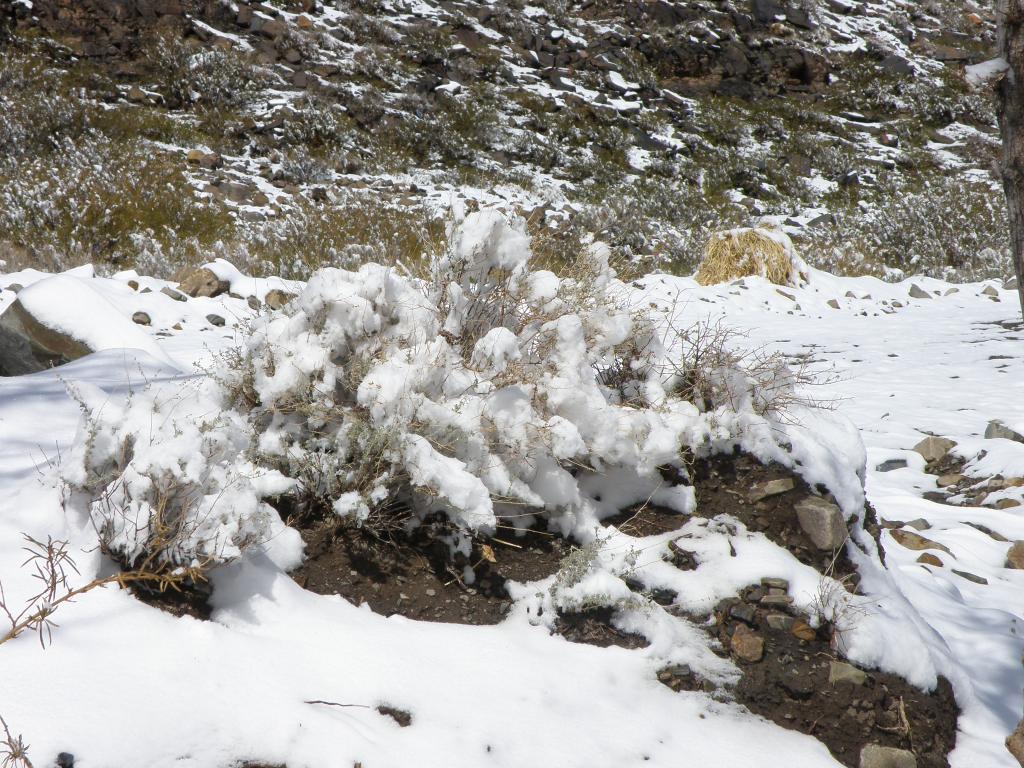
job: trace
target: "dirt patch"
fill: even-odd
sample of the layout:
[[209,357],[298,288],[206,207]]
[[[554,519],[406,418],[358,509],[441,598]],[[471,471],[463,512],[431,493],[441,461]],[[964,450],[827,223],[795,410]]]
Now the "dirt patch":
[[[855,589],[858,579],[855,569],[844,550],[834,556],[832,552],[817,549],[800,527],[795,509],[795,503],[812,494],[812,490],[802,478],[778,464],[762,464],[751,456],[744,455],[722,455],[696,461],[691,470],[697,501],[696,516],[711,518],[727,513],[740,520],[748,529],[762,533],[770,540],[789,551],[803,563],[844,582],[851,589]],[[750,491],[774,480],[792,480],[793,489],[751,502]],[[820,494],[826,489],[817,489]]]
[[[569,546],[562,538],[540,531],[530,531],[526,535],[476,542],[470,558],[458,553],[451,558],[448,546],[441,538],[450,530],[441,520],[423,524],[412,535],[380,540],[365,530],[343,525],[322,526],[299,530],[307,545],[307,559],[291,575],[298,584],[318,594],[338,594],[356,604],[366,603],[376,612],[386,616],[396,614],[420,620],[482,625],[499,623],[512,605],[505,585],[508,580],[526,582],[545,578],[556,571]],[[469,584],[465,572],[466,566],[472,566],[476,578]]]
[[[744,675],[731,694],[751,711],[783,727],[810,735],[823,742],[838,761],[852,768],[858,765],[861,748],[869,743],[913,751],[919,768],[948,768],[947,754],[955,745],[958,710],[949,681],[941,678],[935,691],[926,694],[893,674],[859,670],[842,662],[831,648],[830,638],[834,628],[827,624],[814,631],[803,618],[776,607],[766,608],[759,602],[764,590],[763,584],[747,588],[741,598],[724,601],[715,610],[716,625],[709,630],[721,641],[723,648],[730,649]],[[733,639],[737,632],[763,640],[763,654],[758,661],[738,657]],[[666,675],[665,684],[672,686],[674,679]]]
[[410,712],[385,704],[376,707],[376,711],[380,714],[391,718],[401,727],[409,727],[412,723],[412,715]]
[[212,612],[209,602],[212,592],[210,585],[205,583],[180,589],[169,588],[162,591],[155,587],[142,582],[131,582],[126,587],[135,598],[146,604],[178,617],[187,615],[200,620],[209,620]]
[[612,625],[611,620],[613,613],[611,609],[602,608],[583,612],[560,614],[556,622],[556,632],[572,642],[583,643],[603,647],[616,646],[629,649],[643,648],[650,644],[643,636],[621,631]]
[[636,537],[643,537],[662,534],[674,531],[683,526],[687,520],[687,516],[666,508],[655,505],[645,505],[637,509],[628,510],[602,521],[606,525],[613,525],[623,533]]

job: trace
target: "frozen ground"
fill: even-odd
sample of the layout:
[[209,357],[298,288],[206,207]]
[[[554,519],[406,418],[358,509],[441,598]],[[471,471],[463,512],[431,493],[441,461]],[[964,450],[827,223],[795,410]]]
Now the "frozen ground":
[[[573,644],[528,621],[522,610],[495,627],[469,627],[384,618],[339,599],[308,594],[281,572],[293,550],[284,531],[260,553],[217,574],[213,622],[171,617],[113,588],[94,591],[58,613],[54,644],[45,650],[28,634],[0,648],[0,712],[30,745],[37,765],[47,765],[58,751],[73,751],[81,768],[133,766],[226,766],[247,760],[299,766],[615,766],[744,765],[837,766],[815,739],[781,729],[700,693],[674,693],[654,679],[665,660],[684,661],[722,680],[733,674],[686,620],[647,616],[672,643],[631,650]],[[953,767],[1014,766],[1002,743],[1022,715],[1021,573],[1002,568],[1008,545],[968,524],[977,523],[1009,540],[1024,539],[1024,510],[941,505],[921,497],[937,486],[912,448],[926,433],[954,439],[971,475],[1024,477],[1024,445],[980,436],[991,418],[1024,427],[1018,311],[1013,292],[998,290],[995,302],[981,284],[952,286],[931,279],[892,284],[813,272],[808,287],[781,291],[759,280],[702,289],[690,280],[653,275],[634,284],[639,298],[663,308],[676,326],[719,315],[750,338],[837,376],[812,392],[858,425],[868,452],[867,494],[882,520],[928,520],[927,536],[949,548],[941,568],[916,564],[917,555],[883,532],[887,568],[865,580],[878,614],[858,633],[856,654],[926,681],[936,670],[952,678],[963,713]],[[84,579],[102,569],[91,528],[63,514],[58,490],[46,479],[75,436],[80,414],[62,381],[92,382],[116,399],[145,382],[174,385],[235,336],[233,321],[251,314],[239,299],[174,301],[158,291],[141,296],[124,285],[132,274],[109,281],[80,275],[102,299],[128,319],[145,299],[158,354],[109,348],[56,371],[0,381],[0,571],[10,603],[33,587],[28,574],[19,569],[21,533],[69,539]],[[788,577],[796,590],[813,588],[816,575],[766,539],[741,533],[734,541],[750,574],[722,559],[721,583],[680,582],[681,592],[695,603],[750,581],[759,569]],[[406,729],[374,711],[382,703],[412,712],[413,724]],[[712,559],[723,541],[705,532],[705,555]],[[0,285],[32,283],[33,275],[0,276]],[[883,473],[874,468],[895,457],[909,466]],[[911,282],[932,293],[933,299],[909,298]],[[212,311],[229,319],[223,330],[205,321]],[[644,577],[669,579],[657,562]],[[953,573],[953,568],[988,580],[982,585]],[[651,553],[670,536],[641,544]],[[14,298],[0,292],[0,309]]]

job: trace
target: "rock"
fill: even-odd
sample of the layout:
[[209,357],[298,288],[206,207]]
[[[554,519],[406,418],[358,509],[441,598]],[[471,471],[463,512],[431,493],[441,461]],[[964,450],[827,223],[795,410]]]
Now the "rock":
[[759,602],[762,605],[766,607],[783,608],[789,608],[795,600],[792,596],[783,594],[770,594],[761,598]]
[[279,310],[295,297],[295,294],[290,293],[277,289],[271,289],[266,295],[263,302],[272,310]]
[[57,756],[56,762],[57,768],[74,768],[75,758],[72,753],[64,752],[60,752]]
[[247,304],[250,308],[254,310],[258,310],[261,308],[262,304],[258,298],[250,295],[246,299]]
[[994,508],[1002,510],[1021,506],[1021,500],[1010,498],[1004,498],[999,500],[995,503]]
[[870,744],[863,747],[860,754],[859,768],[917,768],[917,761],[915,756],[912,752],[901,749]]
[[837,661],[831,661],[829,669],[829,684],[836,685],[842,683],[846,683],[858,686],[864,685],[867,680],[867,674],[861,670],[848,663]]
[[906,548],[917,551],[929,549],[934,549],[951,554],[947,547],[932,540],[911,531],[897,529],[890,531],[890,534],[897,543]]
[[226,324],[225,318],[219,315],[215,314],[210,314],[206,316],[208,322],[217,327],[222,327]]
[[1004,289],[1009,290],[1016,290],[1018,287],[1018,281],[1016,276],[1012,276],[1005,281],[1003,285]]
[[786,14],[785,8],[776,0],[751,0],[751,12],[757,21],[764,24],[768,24],[779,20],[780,17],[784,18]]
[[957,444],[953,441],[945,438],[929,436],[914,446],[913,450],[918,453],[929,463],[937,461],[945,456]]
[[808,641],[814,640],[816,638],[817,634],[816,630],[805,622],[797,618],[794,622],[790,630],[792,635],[801,640]]
[[880,63],[881,68],[888,74],[903,76],[914,74],[913,66],[904,58],[895,54],[890,54],[883,59]]
[[937,479],[937,484],[941,487],[946,487],[956,485],[963,481],[965,478],[964,474],[956,473],[940,475]]
[[909,295],[911,298],[924,299],[931,299],[932,295],[920,287],[916,284],[912,284],[909,290]]
[[69,334],[46,326],[25,308],[18,298],[0,315],[0,376],[16,376],[39,371],[75,360],[93,351],[85,344]]
[[205,152],[199,149],[190,149],[186,156],[186,161],[190,164],[194,164],[198,165],[205,156]]
[[223,281],[210,269],[204,267],[197,269],[184,271],[177,276],[180,290],[191,297],[215,297],[228,291],[230,287],[229,283]]
[[795,481],[791,478],[779,478],[754,485],[748,493],[748,499],[752,504],[767,498],[785,493],[795,488]]
[[964,579],[980,585],[987,585],[988,581],[985,578],[968,572],[955,569],[951,569],[952,572]]
[[801,700],[809,699],[814,694],[814,684],[812,679],[808,675],[797,672],[790,672],[783,677],[779,682],[780,686],[787,692],[792,699]]
[[1013,732],[1005,741],[1006,748],[1017,761],[1024,768],[1024,719],[1018,724]]
[[800,526],[818,549],[825,550],[834,550],[843,546],[848,536],[848,531],[842,514],[837,505],[818,496],[809,496],[796,504],[795,509]]
[[184,294],[167,286],[161,288],[161,293],[176,301],[180,301],[182,302],[186,301],[188,297]]
[[981,291],[982,295],[991,296],[999,296],[999,290],[992,285],[988,285]]
[[776,589],[781,590],[782,593],[787,593],[789,589],[789,581],[783,578],[773,577],[763,577],[761,580],[761,585],[768,589]]
[[839,309],[840,305],[837,299],[830,299],[826,302],[829,307],[835,309]]
[[744,624],[740,624],[736,628],[731,639],[730,646],[733,652],[739,659],[752,663],[757,663],[763,658],[764,648],[764,639]]
[[1018,540],[1013,543],[1009,549],[1006,556],[1005,567],[1011,569],[1015,569],[1024,570],[1024,541]]
[[989,422],[984,434],[985,439],[1007,439],[1017,442],[1024,443],[1024,436],[1014,430],[1009,428],[1001,420],[994,420]]
[[929,552],[925,552],[918,557],[916,562],[925,565],[930,565],[936,567],[942,567],[943,565],[942,561],[935,555]]
[[877,472],[883,473],[907,467],[907,461],[903,459],[890,459],[878,464],[875,468]]
[[128,90],[126,94],[129,101],[136,103],[140,103],[145,101],[147,97],[145,92],[138,85],[132,85]]
[[150,316],[146,313],[141,311],[137,311],[132,316],[132,321],[136,323],[136,324],[148,326],[151,324],[151,320]]
[[753,624],[756,616],[756,610],[753,606],[746,603],[738,603],[730,608],[729,613],[731,617],[736,618],[748,624]]
[[778,631],[790,631],[794,625],[795,621],[793,617],[780,613],[770,613],[765,616],[765,621],[770,629]]

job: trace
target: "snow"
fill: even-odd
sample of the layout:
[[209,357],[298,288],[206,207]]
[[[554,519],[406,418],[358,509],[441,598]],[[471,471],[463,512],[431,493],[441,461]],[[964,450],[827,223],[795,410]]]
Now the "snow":
[[[0,713],[30,745],[37,765],[68,749],[80,766],[223,766],[246,760],[302,766],[652,765],[709,764],[814,767],[837,766],[821,744],[698,692],[673,693],[654,679],[664,663],[685,663],[714,681],[735,680],[738,670],[716,654],[695,622],[655,605],[634,605],[624,578],[678,591],[677,607],[702,612],[764,575],[787,578],[796,603],[813,614],[831,582],[737,520],[690,518],[692,489],[660,485],[650,473],[683,439],[716,451],[738,444],[762,457],[783,462],[832,493],[852,525],[865,596],[845,608],[858,618],[840,637],[847,656],[863,666],[895,671],[925,688],[948,676],[962,710],[953,768],[1014,766],[1002,743],[1024,709],[1022,574],[1002,567],[1008,545],[971,526],[978,523],[1011,541],[1024,538],[1024,517],[1017,510],[943,505],[922,498],[936,483],[912,448],[927,433],[953,438],[972,478],[1024,476],[1024,445],[982,437],[989,419],[1024,426],[1024,400],[1006,394],[1024,372],[1014,292],[981,293],[989,283],[957,285],[917,277],[896,283],[808,271],[806,284],[781,290],[757,277],[704,288],[689,278],[650,274],[628,288],[601,270],[601,249],[593,254],[604,285],[653,310],[653,323],[678,328],[718,318],[747,334],[736,343],[773,350],[826,376],[802,394],[827,408],[793,406],[785,419],[719,408],[713,424],[667,395],[663,383],[647,390],[658,417],[615,409],[580,377],[590,354],[580,335],[585,322],[610,346],[634,336],[626,317],[561,314],[546,327],[552,341],[546,454],[517,492],[548,502],[590,498],[565,528],[592,542],[594,556],[574,581],[515,585],[512,614],[496,627],[467,627],[382,617],[340,599],[306,593],[282,572],[302,556],[297,536],[259,502],[289,481],[245,464],[244,430],[208,377],[195,374],[234,341],[268,340],[286,358],[258,384],[265,395],[288,392],[329,371],[323,341],[336,350],[376,344],[375,337],[422,341],[422,356],[388,353],[358,395],[388,418],[400,417],[410,391],[426,392],[415,417],[466,429],[485,418],[513,444],[531,445],[529,400],[517,388],[494,383],[531,359],[520,329],[502,324],[482,333],[445,383],[429,382],[430,360],[449,359],[429,296],[385,268],[323,271],[307,285],[251,278],[220,261],[212,267],[242,295],[263,295],[273,286],[301,294],[288,313],[258,314],[231,296],[175,302],[158,291],[165,283],[125,272],[112,278],[24,273],[0,277],[55,324],[86,334],[103,350],[57,370],[0,381],[0,577],[11,602],[33,590],[30,575],[18,567],[22,534],[67,538],[84,581],[104,569],[90,517],[96,510],[63,496],[57,476],[74,477],[82,457],[82,401],[100,422],[98,460],[129,433],[140,447],[130,505],[145,503],[144,470],[161,469],[205,486],[203,498],[230,485],[232,500],[203,508],[218,527],[200,538],[238,545],[231,521],[260,522],[261,543],[216,572],[213,621],[171,617],[112,587],[93,591],[60,611],[51,648],[26,635],[0,646]],[[522,274],[526,234],[487,213],[468,218],[446,264],[449,307],[495,272]],[[403,444],[424,485],[462,509],[486,509],[497,475],[464,472],[474,455],[441,456],[425,437],[409,434]],[[617,600],[616,625],[647,636],[652,645],[637,651],[572,644],[549,632],[550,606]],[[866,494],[882,521],[926,520],[945,567],[925,566],[884,532],[885,565],[857,521]],[[618,506],[649,498],[680,512],[680,530],[641,539],[595,524]],[[515,290],[538,311],[559,297],[558,277],[537,272]],[[557,460],[587,455],[606,469],[570,485]],[[701,569],[681,572],[662,557],[671,543],[699,554]],[[373,709],[382,702],[412,712],[413,725],[403,729]],[[213,331],[203,318],[214,310],[255,328]],[[356,515],[372,496],[338,494],[336,512]],[[282,422],[262,435],[267,450],[290,439]],[[908,467],[883,473],[875,468],[888,458],[906,458]],[[153,326],[135,326],[128,318],[140,309],[153,313]],[[446,326],[461,332],[468,320],[455,312]],[[953,568],[988,579],[979,585],[952,572]],[[1024,489],[1008,488],[992,498],[1019,498]],[[909,298],[914,283],[935,298]],[[222,518],[222,504],[249,505]],[[117,540],[132,547],[131,528]]]

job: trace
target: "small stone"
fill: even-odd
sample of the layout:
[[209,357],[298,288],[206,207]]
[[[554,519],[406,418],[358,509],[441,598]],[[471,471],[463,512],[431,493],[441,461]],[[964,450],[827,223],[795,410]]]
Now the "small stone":
[[215,314],[210,314],[206,316],[208,322],[217,327],[223,327],[226,321],[222,316]]
[[128,287],[137,292],[139,288],[139,283],[134,280],[128,280],[127,283]]
[[926,520],[922,518],[918,518],[907,522],[903,526],[912,528],[917,531],[929,530],[931,528],[931,524]]
[[1018,723],[1012,734],[1008,736],[1005,742],[1006,748],[1022,767],[1024,767],[1024,719]]
[[932,295],[916,284],[912,284],[909,290],[909,295],[911,298],[924,299],[931,299]]
[[789,581],[783,578],[773,577],[763,577],[761,580],[761,586],[771,589],[780,589],[784,593],[788,592],[789,588]]
[[187,296],[180,292],[169,287],[165,286],[159,291],[173,300],[183,302],[187,300]]
[[997,509],[1007,509],[1021,506],[1021,501],[1013,498],[1004,498],[997,501],[993,506]]
[[793,604],[794,600],[792,596],[785,594],[770,594],[765,596],[759,601],[760,605],[767,607],[783,608],[787,608]]
[[929,549],[934,549],[952,554],[945,546],[913,532],[904,530],[896,529],[898,530],[891,530],[890,534],[897,543],[906,548],[917,551]]
[[764,640],[744,624],[740,624],[736,628],[731,639],[730,645],[734,654],[742,660],[753,663],[761,661],[764,651]]
[[991,296],[999,296],[999,290],[992,285],[988,285],[981,291],[982,295]]
[[839,309],[840,305],[837,299],[831,299],[826,302],[828,306],[834,309]]
[[792,478],[779,478],[754,485],[748,493],[748,500],[752,503],[793,490],[796,484]]
[[964,579],[980,585],[987,585],[988,581],[985,578],[968,572],[955,569],[951,569],[952,572]]
[[56,764],[58,768],[74,768],[75,758],[72,753],[64,752],[60,752],[57,757]]
[[831,661],[829,669],[829,684],[836,685],[842,683],[846,683],[858,686],[864,685],[867,680],[867,674],[861,670],[848,663],[837,661]]
[[839,507],[823,498],[815,496],[809,496],[796,504],[795,509],[800,527],[807,534],[814,546],[821,550],[834,550],[843,546],[848,536],[846,524]]
[[731,607],[729,611],[729,615],[748,624],[753,624],[756,616],[756,609],[752,605],[745,603],[740,603]]
[[312,29],[314,25],[312,20],[308,15],[303,14],[296,18],[296,26],[302,29],[307,30]]
[[1014,569],[1024,570],[1024,541],[1018,540],[1011,545],[1006,555],[1005,568]]
[[435,589],[429,588],[425,590],[425,592],[426,596],[430,597],[434,597],[437,593]]
[[295,297],[295,294],[289,293],[279,289],[271,289],[266,295],[264,299],[265,304],[272,310],[279,310]]
[[259,310],[262,305],[261,301],[257,297],[253,296],[248,296],[246,300],[249,307],[254,310]]
[[768,613],[765,618],[766,623],[770,629],[777,631],[791,631],[795,622],[794,618],[785,614],[777,613]]
[[136,311],[132,316],[132,321],[137,324],[147,326],[151,325],[151,320],[150,316],[146,313],[142,311]]
[[885,461],[884,461],[876,466],[876,471],[882,473],[888,472],[899,469],[906,468],[908,465],[906,460],[902,459],[890,459]]
[[1024,443],[1024,436],[1012,429],[1008,427],[1000,420],[994,420],[989,422],[984,434],[985,439],[994,439],[998,438],[1012,440],[1012,441]]
[[934,554],[930,552],[924,552],[918,557],[916,562],[925,565],[930,565],[934,567],[942,567],[943,565],[942,561]]
[[956,485],[963,481],[965,478],[964,474],[956,473],[940,475],[937,479],[937,484],[941,487],[946,487]]
[[863,747],[860,754],[859,768],[917,768],[917,761],[915,756],[912,752],[901,749],[870,744]]
[[929,463],[935,462],[946,456],[951,449],[957,445],[954,441],[942,437],[929,436],[914,446],[913,450],[918,453]]
[[796,619],[790,630],[791,634],[801,640],[808,641],[815,640],[817,633],[815,629],[802,620]]

